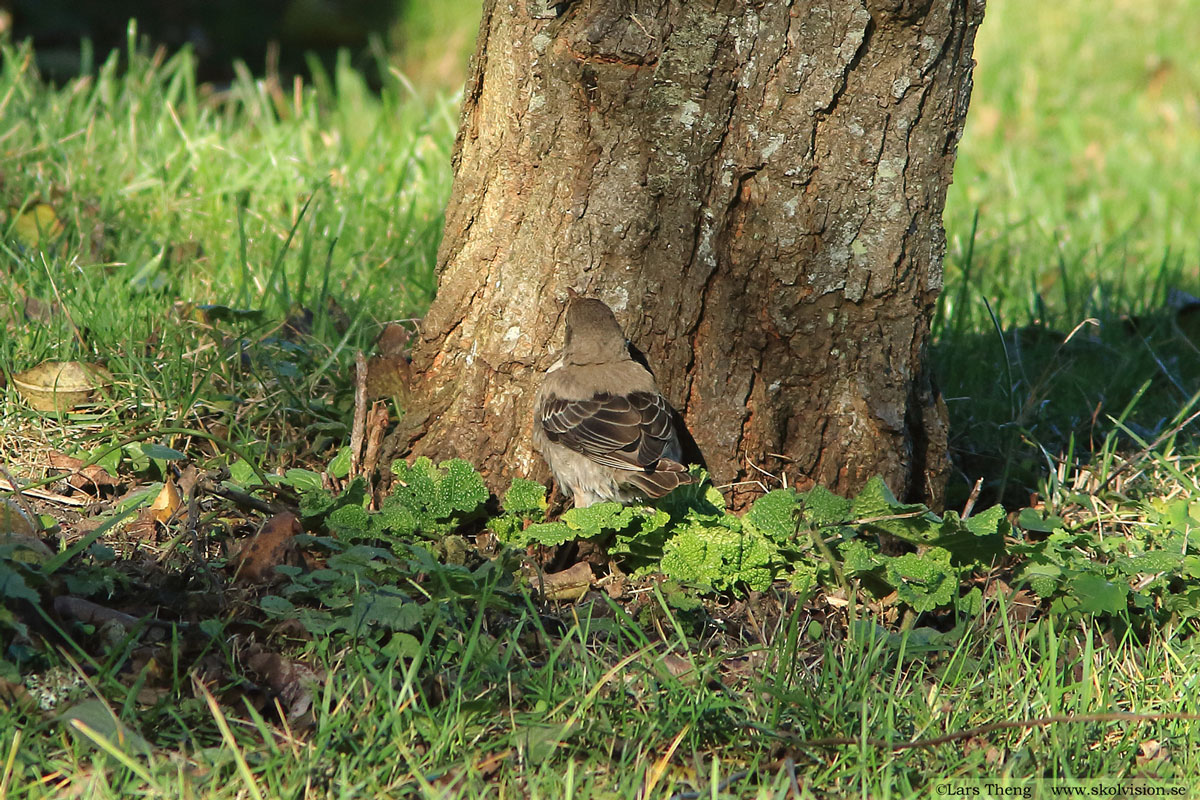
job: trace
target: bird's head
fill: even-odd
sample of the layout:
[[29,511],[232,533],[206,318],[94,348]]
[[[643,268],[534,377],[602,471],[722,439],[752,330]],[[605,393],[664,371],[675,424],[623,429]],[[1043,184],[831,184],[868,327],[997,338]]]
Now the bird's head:
[[602,301],[573,295],[568,305],[566,317],[566,327],[563,360],[565,364],[580,365],[616,362],[628,359],[627,343],[624,334],[611,309]]

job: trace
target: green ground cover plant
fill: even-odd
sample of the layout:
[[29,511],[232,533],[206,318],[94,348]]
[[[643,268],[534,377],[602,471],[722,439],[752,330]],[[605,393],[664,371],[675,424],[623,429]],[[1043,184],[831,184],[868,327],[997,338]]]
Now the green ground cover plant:
[[[956,474],[944,513],[897,502],[879,481],[850,498],[778,487],[735,516],[708,483],[683,488],[652,509],[605,504],[559,513],[541,485],[519,480],[495,498],[467,462],[396,464],[387,490],[362,478],[349,452],[355,352],[370,351],[384,327],[420,316],[431,296],[457,99],[423,96],[384,63],[368,76],[343,63],[290,87],[241,72],[227,88],[197,84],[190,54],[146,51],[137,41],[57,87],[39,79],[29,46],[3,43],[0,70],[0,465],[31,492],[0,495],[0,797],[690,797],[931,796],[940,782],[981,777],[1027,787],[1029,779],[1149,779],[1195,791],[1200,782],[1197,677],[1200,672],[1200,504],[1192,421],[1200,395],[1194,231],[1200,175],[1200,67],[1189,55],[1200,21],[1183,0],[1103,6],[994,0],[980,34],[975,97],[945,218],[950,244],[932,354],[951,415]],[[103,401],[81,412],[35,412],[18,396],[13,377],[47,359],[103,362],[115,378]]]

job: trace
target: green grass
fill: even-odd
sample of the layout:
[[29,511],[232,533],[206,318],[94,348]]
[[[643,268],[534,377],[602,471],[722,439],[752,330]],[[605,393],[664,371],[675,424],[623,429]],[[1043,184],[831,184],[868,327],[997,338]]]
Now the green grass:
[[[990,326],[977,298],[992,298],[1004,320],[1021,325],[1040,319],[1072,326],[1089,314],[1162,307],[1164,287],[1186,278],[1196,291],[1196,275],[1183,271],[1181,263],[1194,264],[1199,240],[1193,223],[1200,213],[1195,176],[1200,173],[1200,67],[1190,49],[1200,32],[1200,17],[1186,0],[1163,0],[1148,4],[1129,2],[1044,4],[1029,0],[997,0],[989,4],[977,39],[975,89],[945,216],[954,255],[949,264],[944,310],[956,329],[988,330]],[[976,210],[981,218],[974,245],[970,310],[965,317],[955,304]]]
[[[991,495],[1022,504],[1046,471],[1046,456],[1072,451],[1086,458],[1113,428],[1107,418],[1121,416],[1144,384],[1151,384],[1132,409],[1126,422],[1151,439],[1200,391],[1200,355],[1194,323],[1167,306],[1171,288],[1200,295],[1194,264],[1200,255],[1194,221],[1200,217],[1200,105],[1200,66],[1190,54],[1200,30],[1200,17],[1187,1],[1043,4],[1030,0],[998,0],[989,4],[978,38],[975,90],[945,215],[950,248],[935,335],[934,362],[949,407],[960,475],[951,488],[951,503],[961,502],[974,479],[985,476]],[[1090,318],[1068,346],[1062,338]]]
[[[262,517],[207,498],[195,529],[174,520],[162,545],[105,536],[49,581],[42,597],[71,593],[134,609],[136,596],[199,622],[168,635],[35,615],[30,638],[5,642],[0,679],[86,674],[66,703],[102,696],[124,727],[91,703],[88,735],[53,713],[32,712],[0,682],[0,797],[642,797],[928,797],[938,780],[1127,778],[1145,774],[1200,787],[1200,727],[1187,720],[1097,721],[1034,725],[899,751],[864,743],[866,737],[899,743],[995,722],[1114,711],[1196,713],[1200,651],[1189,608],[1200,600],[1186,582],[1157,587],[1162,606],[1094,617],[1044,605],[1032,621],[1005,604],[999,574],[977,576],[985,607],[967,620],[939,611],[913,630],[888,598],[830,593],[805,603],[779,588],[748,598],[680,594],[633,582],[620,597],[572,606],[538,602],[505,570],[444,568],[406,556],[383,572],[327,554],[293,598],[350,614],[373,578],[422,601],[424,619],[320,634],[275,625],[260,594],[231,586],[221,568]],[[430,301],[456,115],[455,98],[428,100],[384,68],[377,95],[346,63],[294,90],[244,75],[224,90],[195,85],[188,56],[114,55],[87,78],[51,89],[32,75],[28,52],[6,50],[0,79],[0,365],[9,379],[0,436],[0,460],[30,478],[49,448],[96,453],[131,435],[180,447],[199,465],[216,468],[227,456],[167,427],[225,437],[270,469],[324,465],[347,437],[353,356],[389,321],[419,316]],[[1195,219],[1200,218],[1200,67],[1192,55],[1200,18],[1183,0],[1141,4],[993,0],[979,38],[975,95],[945,216],[950,245],[932,355],[950,408],[957,475],[949,499],[959,508],[975,478],[985,478],[985,497],[1023,507],[1035,490],[1066,536],[1052,555],[1069,575],[1184,540],[1200,524],[1196,450],[1190,430],[1170,434],[1195,408],[1200,366],[1191,317],[1166,305],[1170,288],[1197,294]],[[10,376],[47,358],[105,360],[118,378],[111,403],[80,419],[36,416],[16,400]],[[324,672],[310,711],[290,719],[247,657],[257,645]],[[147,484],[169,468],[124,447],[120,469]],[[306,309],[313,313],[309,334],[287,329]],[[825,736],[856,739],[857,745],[803,745]],[[0,634],[12,634],[6,595]]]
[[[0,301],[17,310],[27,297],[42,305],[44,324],[13,324],[0,342],[0,361],[9,376],[47,359],[105,359],[119,380],[113,409],[100,420],[127,430],[132,418],[147,426],[219,425],[244,442],[263,441],[277,420],[304,425],[345,422],[342,411],[307,398],[338,398],[356,349],[367,347],[384,322],[420,316],[433,294],[433,268],[449,181],[448,161],[455,125],[454,100],[423,101],[409,93],[400,77],[385,72],[383,92],[370,94],[362,77],[344,64],[302,87],[277,87],[244,75],[224,92],[195,86],[190,55],[110,57],[89,76],[51,92],[34,76],[28,51],[9,51],[4,57],[0,109],[7,124],[0,138],[0,210],[4,210]],[[302,307],[313,311],[312,337],[299,345],[280,333],[282,321]],[[248,313],[204,313],[193,306],[213,304]],[[39,234],[34,215],[38,205],[49,211]]]
[[[676,611],[654,592],[633,619],[605,602],[536,612],[531,608],[485,615],[447,605],[412,650],[401,656],[369,639],[312,642],[308,655],[330,672],[314,699],[315,728],[266,722],[270,712],[234,702],[214,712],[200,696],[146,706],[113,679],[109,698],[131,732],[182,745],[187,756],[128,754],[131,747],[107,746],[124,759],[99,753],[93,739],[66,735],[57,719],[24,725],[8,784],[15,797],[61,797],[66,788],[86,797],[159,796],[245,797],[254,785],[265,797],[476,796],[631,797],[653,782],[652,796],[791,798],[790,775],[797,775],[801,796],[905,797],[925,793],[939,781],[985,778],[1021,785],[1031,777],[1062,782],[1102,776],[1112,781],[1146,775],[1184,784],[1198,772],[1199,728],[1185,721],[1092,722],[989,732],[961,741],[897,752],[876,746],[821,747],[802,741],[833,736],[903,742],[993,722],[1120,709],[1198,712],[1195,692],[1180,692],[1200,665],[1196,642],[1163,637],[1148,645],[1103,639],[1086,625],[1062,630],[1051,619],[1035,624],[1018,623],[997,604],[972,624],[933,646],[887,632],[865,619],[852,623],[843,641],[786,596],[760,601],[762,631],[773,644],[759,644],[747,627],[724,635],[706,627],[703,613]],[[0,737],[3,752],[13,752],[15,727],[6,727]]]

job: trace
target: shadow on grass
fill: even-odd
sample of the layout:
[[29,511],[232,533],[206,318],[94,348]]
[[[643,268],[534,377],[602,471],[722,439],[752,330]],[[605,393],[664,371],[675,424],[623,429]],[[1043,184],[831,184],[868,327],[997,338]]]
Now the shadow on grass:
[[1084,319],[1071,331],[1038,324],[1007,328],[993,315],[994,332],[943,337],[932,349],[932,357],[950,417],[953,476],[947,491],[947,508],[962,508],[976,479],[983,479],[980,503],[1002,502],[1010,509],[1028,505],[1033,494],[1047,495],[1048,481],[1063,480],[1084,466],[1101,475],[1157,441],[1156,447],[1188,451],[1195,447],[1196,431],[1187,420],[1200,399],[1200,302],[1179,294],[1172,307],[1135,317],[1114,314]]

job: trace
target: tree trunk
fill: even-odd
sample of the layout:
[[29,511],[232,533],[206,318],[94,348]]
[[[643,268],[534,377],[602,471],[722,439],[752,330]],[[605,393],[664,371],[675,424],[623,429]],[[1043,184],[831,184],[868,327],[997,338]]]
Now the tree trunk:
[[718,484],[730,484],[735,506],[767,487],[818,483],[840,492],[852,491],[879,474],[899,496],[939,505],[946,469],[946,415],[923,363],[930,319],[941,284],[945,236],[940,218],[971,90],[972,47],[984,0],[830,0],[824,3],[733,0],[575,0],[558,19],[536,19],[543,0],[486,1],[453,162],[455,178],[439,260],[438,292],[414,348],[411,408],[395,438],[400,453],[469,459],[479,467],[495,491],[516,476],[544,478],[549,474],[530,444],[531,408],[537,383],[561,345],[561,315],[568,286],[609,302],[633,342],[646,352],[664,393],[683,414]]

